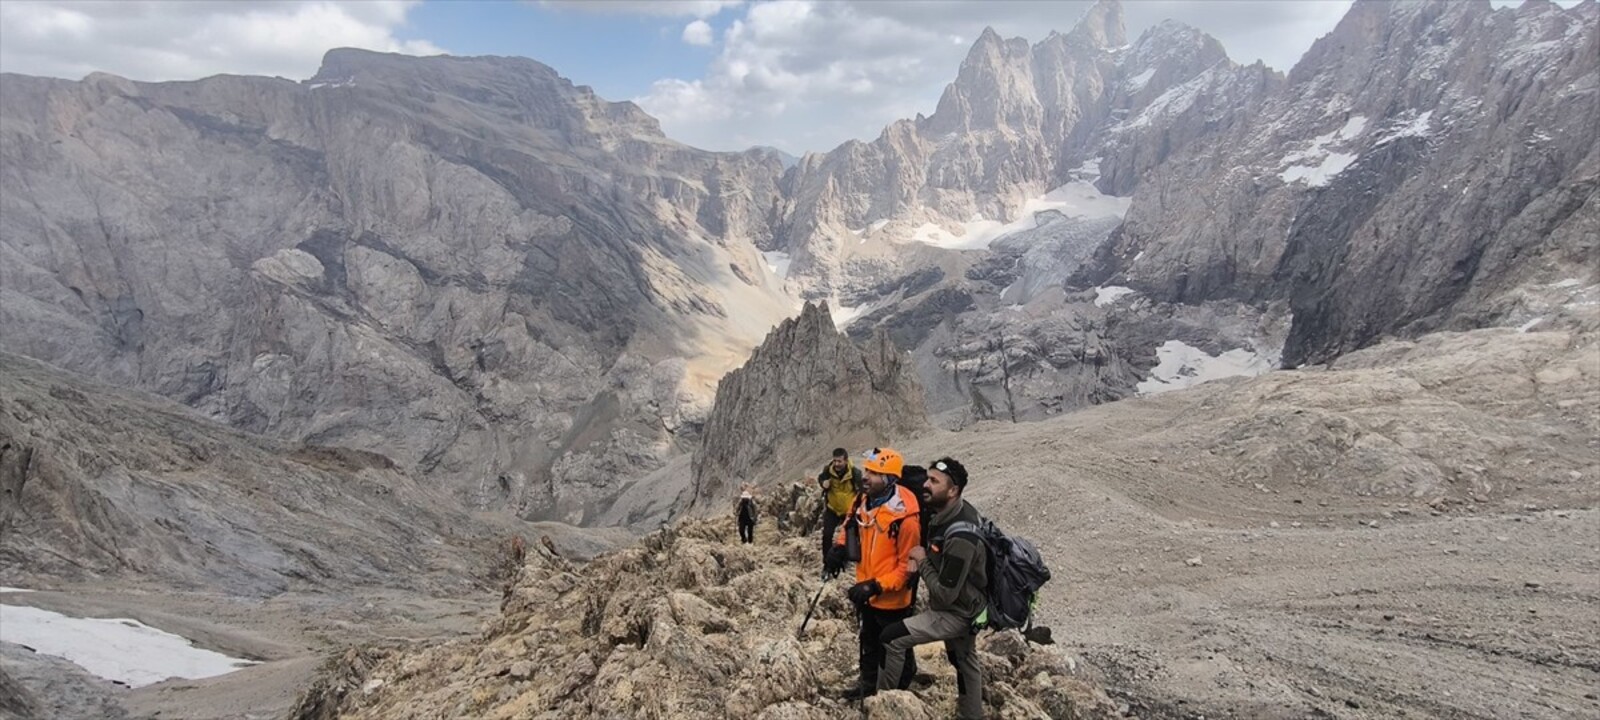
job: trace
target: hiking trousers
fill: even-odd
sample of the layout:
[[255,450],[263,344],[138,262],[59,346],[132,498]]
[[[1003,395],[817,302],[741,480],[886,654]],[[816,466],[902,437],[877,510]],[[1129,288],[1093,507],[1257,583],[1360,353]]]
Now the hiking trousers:
[[821,551],[824,563],[828,554],[833,545],[836,533],[844,517],[834,513],[824,504],[822,510]]
[[929,610],[892,625],[883,631],[884,665],[877,679],[877,688],[883,690],[904,686],[915,668],[905,669],[902,658],[911,657],[914,646],[940,640],[944,641],[947,657],[957,671],[958,693],[958,717],[964,720],[983,718],[982,680],[981,671],[975,651],[975,637],[971,619],[952,612]]
[[[886,610],[860,605],[859,659],[860,667],[859,683],[861,688],[869,691],[881,686],[881,670],[885,664],[884,632],[890,627],[898,625],[912,616],[915,610],[910,607],[894,610]],[[910,670],[902,682],[888,686],[899,689],[907,689],[915,672],[915,657],[910,649],[902,649],[900,655],[896,657],[895,668],[909,665]]]
[[742,543],[746,544],[753,543],[756,523],[753,519],[748,521],[741,519],[738,523],[739,534]]

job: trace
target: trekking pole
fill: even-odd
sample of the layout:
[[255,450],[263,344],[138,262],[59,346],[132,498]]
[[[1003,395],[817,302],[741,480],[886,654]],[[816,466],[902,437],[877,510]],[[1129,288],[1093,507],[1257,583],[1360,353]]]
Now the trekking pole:
[[797,631],[796,636],[797,639],[803,639],[804,632],[824,590],[825,590],[828,584],[828,580],[824,579],[812,599],[802,622]]

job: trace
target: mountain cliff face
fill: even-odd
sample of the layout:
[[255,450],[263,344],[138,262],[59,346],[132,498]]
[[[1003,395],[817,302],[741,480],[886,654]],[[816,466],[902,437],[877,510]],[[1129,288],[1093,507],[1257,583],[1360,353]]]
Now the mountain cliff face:
[[882,332],[860,347],[837,330],[825,305],[807,303],[799,316],[781,323],[752,354],[747,364],[725,375],[718,387],[713,408],[692,463],[693,483],[691,505],[722,499],[743,480],[773,476],[775,470],[815,465],[820,468],[832,447],[862,448],[899,443],[928,426],[922,393],[907,355]]
[[1589,1],[1567,10],[1548,2],[1530,2],[1515,10],[1492,10],[1487,2],[1358,2],[1333,33],[1319,40],[1294,69],[1282,91],[1263,102],[1248,122],[1218,128],[1204,143],[1193,143],[1153,170],[1135,193],[1126,224],[1110,252],[1119,282],[1171,301],[1288,299],[1295,317],[1284,353],[1285,364],[1323,361],[1392,333],[1410,334],[1445,327],[1471,327],[1503,321],[1507,308],[1494,306],[1496,297],[1529,280],[1594,282],[1600,223],[1593,194],[1600,181],[1600,129],[1593,120],[1600,106],[1600,5]]
[[688,148],[662,137],[654,121],[629,103],[607,103],[534,61],[512,58],[412,58],[338,49],[309,82],[221,76],[195,82],[144,84],[98,74],[78,83],[5,74],[0,185],[0,330],[7,350],[182,401],[237,427],[288,439],[378,451],[443,483],[472,506],[514,506],[526,515],[580,521],[614,492],[616,475],[693,447],[711,387],[789,307],[767,280],[746,237],[764,237],[782,161],[772,153],[715,154]]

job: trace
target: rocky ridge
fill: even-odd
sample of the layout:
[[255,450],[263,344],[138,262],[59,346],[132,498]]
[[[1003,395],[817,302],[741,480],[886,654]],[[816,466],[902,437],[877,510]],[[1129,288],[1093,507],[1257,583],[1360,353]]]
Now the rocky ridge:
[[857,448],[891,444],[927,427],[922,392],[908,358],[881,331],[860,347],[837,330],[825,304],[807,303],[798,317],[779,323],[744,365],[726,375],[720,383],[702,443],[693,456],[691,471],[694,479],[688,505],[717,505],[745,480],[773,477],[774,471],[823,463],[817,441]]
[[[817,588],[814,578],[815,549],[811,539],[762,534],[755,545],[734,544],[731,519],[689,522],[582,567],[535,547],[502,606],[502,615],[476,639],[412,648],[378,647],[355,649],[331,660],[291,716],[298,719],[439,717],[544,718],[679,717],[826,718],[857,713],[856,707],[833,696],[853,678],[856,636],[841,585],[824,592],[804,635],[796,632]],[[986,699],[994,718],[1074,717],[1086,720],[1119,717],[1115,704],[1081,675],[1076,660],[1054,646],[1032,646],[1014,632],[985,635],[979,644],[980,659],[988,675]],[[865,701],[868,718],[925,718],[951,714],[955,701],[953,671],[939,654],[925,663],[934,676],[932,686],[916,692],[891,691]]]

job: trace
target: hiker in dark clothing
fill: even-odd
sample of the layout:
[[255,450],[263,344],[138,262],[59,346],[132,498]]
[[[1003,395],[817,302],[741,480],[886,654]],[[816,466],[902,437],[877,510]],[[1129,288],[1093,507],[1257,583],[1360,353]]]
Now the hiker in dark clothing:
[[959,719],[983,717],[981,669],[975,653],[975,620],[987,609],[987,554],[981,540],[969,532],[946,535],[953,524],[964,521],[974,527],[982,520],[978,511],[961,498],[968,480],[964,466],[947,456],[932,463],[928,469],[927,497],[934,510],[927,533],[929,541],[926,551],[921,547],[911,548],[907,568],[926,584],[928,605],[925,611],[886,628],[882,633],[884,665],[877,678],[879,690],[904,686],[903,674],[907,671],[902,660],[918,645],[943,639],[948,658],[957,670]]
[[745,544],[753,543],[755,527],[758,515],[756,502],[750,489],[747,485],[742,491],[738,505],[736,516],[741,542]]

